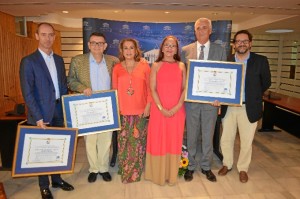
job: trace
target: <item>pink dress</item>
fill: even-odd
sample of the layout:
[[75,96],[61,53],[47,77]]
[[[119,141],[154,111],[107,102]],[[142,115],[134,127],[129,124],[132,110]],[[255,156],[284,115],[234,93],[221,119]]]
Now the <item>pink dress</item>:
[[[153,101],[151,105],[150,118],[148,128],[145,173],[145,179],[150,180],[157,184],[163,185],[165,182],[172,183],[176,183],[180,163],[182,142],[185,122],[185,110],[183,105],[177,113],[172,117],[168,118],[163,116]],[[170,109],[176,105],[180,98],[182,90],[182,72],[179,67],[178,63],[173,63],[163,62],[157,73],[156,81],[157,90],[162,106],[166,109]]]

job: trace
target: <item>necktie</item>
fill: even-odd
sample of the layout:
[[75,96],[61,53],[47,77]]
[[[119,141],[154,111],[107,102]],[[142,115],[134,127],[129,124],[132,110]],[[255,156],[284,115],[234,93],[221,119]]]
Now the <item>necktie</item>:
[[205,46],[203,45],[201,45],[200,48],[201,48],[199,56],[199,60],[204,60],[204,51],[203,50]]

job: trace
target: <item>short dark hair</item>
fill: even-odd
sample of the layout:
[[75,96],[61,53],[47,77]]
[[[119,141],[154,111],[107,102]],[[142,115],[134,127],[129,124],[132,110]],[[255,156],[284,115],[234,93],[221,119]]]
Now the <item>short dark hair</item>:
[[89,37],[89,41],[91,37],[94,36],[103,37],[106,42],[106,38],[104,34],[99,32],[95,32],[91,33],[91,35]]
[[236,32],[234,36],[233,42],[234,42],[235,44],[237,35],[242,34],[247,34],[250,42],[251,42],[253,37],[251,33],[247,30],[241,30],[237,32]]
[[36,30],[37,35],[39,33],[39,29],[42,25],[46,25],[52,28],[55,33],[55,30],[53,26],[49,23],[45,22],[41,22],[43,23],[39,23]]

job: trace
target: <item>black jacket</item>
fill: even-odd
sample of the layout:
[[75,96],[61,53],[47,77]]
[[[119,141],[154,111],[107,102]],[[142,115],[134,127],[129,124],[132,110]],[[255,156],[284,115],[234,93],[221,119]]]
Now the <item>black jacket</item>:
[[[263,93],[270,87],[271,83],[271,76],[268,62],[267,57],[250,52],[250,56],[247,62],[245,85],[245,100],[247,116],[250,122],[253,123],[259,120],[262,116],[262,101]],[[221,114],[222,118],[225,116],[227,110],[227,106],[222,106]],[[228,58],[228,62],[229,61],[235,62],[235,58],[234,54]]]

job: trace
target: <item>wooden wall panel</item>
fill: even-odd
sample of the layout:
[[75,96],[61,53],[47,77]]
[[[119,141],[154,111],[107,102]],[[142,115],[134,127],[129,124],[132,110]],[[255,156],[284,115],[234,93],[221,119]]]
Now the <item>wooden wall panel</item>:
[[[282,53],[282,66],[281,70],[280,79],[278,90],[281,93],[283,93],[291,96],[300,97],[300,45],[299,43],[300,39],[299,35],[296,37],[289,37],[287,36],[283,38],[282,46],[283,44]],[[292,67],[295,67],[295,71],[291,70]],[[292,78],[293,74],[294,72],[294,78]]]
[[67,38],[63,36],[65,35],[61,35],[61,40],[62,38],[61,42],[62,40],[62,44],[73,44],[77,45],[75,44],[79,44],[83,45],[83,41],[82,37],[80,38]]
[[255,44],[256,46],[260,46],[273,47],[271,46],[276,47],[280,46],[279,45],[279,43],[278,38],[271,38],[274,40],[269,41],[271,40],[261,40],[257,39],[257,36],[255,36]]
[[80,31],[70,31],[66,32],[62,32],[62,37],[67,38],[82,38],[83,37],[83,33]]
[[83,53],[83,51],[64,51],[64,57],[66,57],[71,58],[75,56]]
[[9,15],[0,11],[0,26],[4,27],[7,29],[5,30],[14,34],[16,33],[15,21],[15,17],[11,15]]
[[81,30],[80,32],[61,32],[61,43],[62,55],[64,59],[66,71],[67,75],[69,71],[69,67],[71,60],[71,58],[75,56],[83,53],[83,38]]
[[83,45],[81,44],[77,45],[79,44],[66,44],[62,45],[62,50],[69,51],[82,51],[83,49]]
[[[1,81],[0,90],[0,115],[2,115],[7,111],[14,109],[15,102],[22,103],[23,99],[21,93],[19,77],[19,66],[21,58],[26,55],[34,51],[36,47],[36,42],[20,36],[18,36],[12,33],[8,32],[4,28],[0,26],[0,46],[1,50],[0,55],[0,67],[1,65],[0,72]],[[4,95],[10,96],[9,98],[5,98]]]
[[258,52],[266,53],[270,53],[270,52],[274,53],[278,53],[278,46],[276,47],[272,47],[262,46],[264,47],[259,46],[255,46],[250,49],[254,52],[260,53]]

